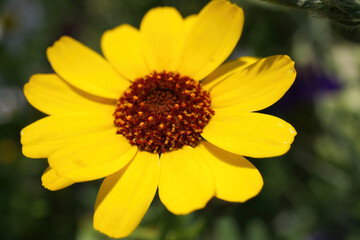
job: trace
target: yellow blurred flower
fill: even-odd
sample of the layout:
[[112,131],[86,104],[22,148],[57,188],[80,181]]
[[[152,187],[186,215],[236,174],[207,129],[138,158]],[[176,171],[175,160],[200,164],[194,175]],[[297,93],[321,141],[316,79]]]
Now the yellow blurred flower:
[[47,56],[56,74],[34,74],[24,88],[25,96],[34,107],[49,115],[23,129],[21,135],[24,155],[33,158],[48,158],[49,166],[42,178],[43,185],[50,190],[58,190],[75,183],[106,177],[100,188],[95,206],[94,228],[112,237],[118,238],[128,236],[137,226],[146,212],[157,190],[162,203],[174,214],[186,214],[204,207],[213,196],[231,202],[243,202],[257,195],[263,186],[263,180],[257,169],[242,156],[269,157],[281,155],[288,151],[296,133],[293,127],[279,118],[255,112],[271,105],[281,98],[293,83],[296,75],[294,64],[288,56],[273,56],[266,58],[242,57],[219,67],[230,54],[240,38],[244,20],[242,8],[223,0],[215,0],[205,6],[200,13],[183,19],[176,9],[169,7],[152,8],[144,17],[139,30],[125,24],[105,32],[101,40],[101,47],[105,58],[70,37],[63,37],[47,50]]

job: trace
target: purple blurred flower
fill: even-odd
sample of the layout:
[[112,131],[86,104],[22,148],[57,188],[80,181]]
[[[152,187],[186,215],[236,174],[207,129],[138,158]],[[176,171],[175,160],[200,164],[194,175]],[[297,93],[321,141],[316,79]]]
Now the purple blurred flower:
[[323,95],[336,92],[341,89],[341,85],[335,76],[329,74],[325,72],[322,68],[317,68],[311,65],[308,65],[304,67],[297,67],[297,75],[296,79],[294,83],[290,89],[276,104],[269,108],[269,110],[277,112],[278,109],[291,109],[298,106],[303,105],[313,104],[315,100]]

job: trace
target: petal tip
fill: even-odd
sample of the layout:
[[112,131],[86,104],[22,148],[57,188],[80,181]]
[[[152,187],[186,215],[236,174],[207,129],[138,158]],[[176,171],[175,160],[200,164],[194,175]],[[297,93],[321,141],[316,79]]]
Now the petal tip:
[[36,159],[40,158],[44,158],[44,156],[43,156],[37,152],[36,151],[32,151],[31,148],[28,147],[23,145],[21,150],[23,155],[24,156],[28,158]]
[[95,213],[93,223],[93,227],[95,230],[100,232],[106,235],[110,238],[116,239],[128,237],[131,233],[126,232],[120,233],[107,230],[103,225],[102,227],[101,220],[97,220],[96,214]]
[[[242,199],[238,202],[244,203],[249,200],[259,195],[263,188],[264,184],[264,182],[262,177],[259,171],[260,179],[261,179],[256,185],[253,189],[254,189],[254,192],[253,192],[246,197]],[[236,200],[235,202],[237,202]]]
[[30,156],[26,149],[26,147],[22,146],[22,154],[26,157],[30,158]]
[[55,191],[60,189],[53,188],[49,186],[43,178],[42,176],[41,178],[42,186],[46,189],[50,191]]
[[169,212],[170,211],[172,214],[177,215],[187,215],[195,211],[205,208],[207,204],[212,198],[214,196],[211,196],[207,201],[202,204],[200,204],[197,206],[193,208],[189,209],[177,209],[169,208],[169,207],[165,205],[165,206]]

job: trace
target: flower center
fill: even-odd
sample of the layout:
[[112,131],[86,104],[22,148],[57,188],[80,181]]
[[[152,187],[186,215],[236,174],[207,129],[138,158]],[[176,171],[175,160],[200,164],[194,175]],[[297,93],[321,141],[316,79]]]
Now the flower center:
[[155,153],[162,153],[182,148],[185,144],[194,147],[200,142],[202,130],[208,123],[211,117],[215,113],[210,106],[211,102],[209,93],[203,90],[198,82],[188,77],[175,73],[166,71],[159,73],[155,72],[142,78],[136,79],[120,98],[117,103],[117,107],[114,113],[115,119],[114,123],[117,128],[117,133],[125,136],[133,145],[137,145],[139,149]]

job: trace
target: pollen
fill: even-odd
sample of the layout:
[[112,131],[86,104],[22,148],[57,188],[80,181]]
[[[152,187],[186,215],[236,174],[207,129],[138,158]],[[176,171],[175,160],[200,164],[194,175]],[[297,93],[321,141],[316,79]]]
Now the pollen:
[[114,123],[117,129],[117,133],[126,137],[132,145],[136,145],[141,150],[156,153],[162,153],[179,149],[186,145],[194,147],[201,141],[201,133],[212,117],[215,113],[211,108],[211,101],[209,93],[203,90],[198,82],[186,76],[171,72],[154,72],[142,78],[137,78],[118,100],[114,114],[115,119]]

